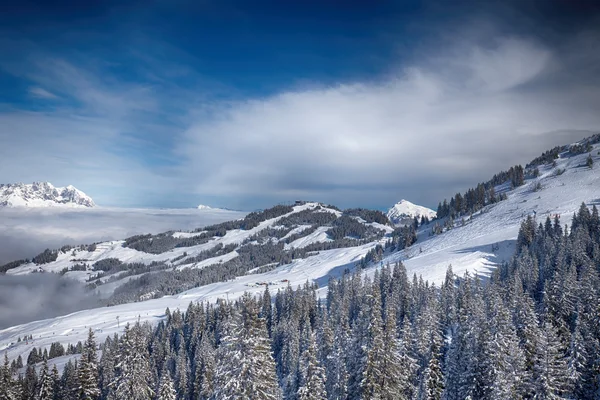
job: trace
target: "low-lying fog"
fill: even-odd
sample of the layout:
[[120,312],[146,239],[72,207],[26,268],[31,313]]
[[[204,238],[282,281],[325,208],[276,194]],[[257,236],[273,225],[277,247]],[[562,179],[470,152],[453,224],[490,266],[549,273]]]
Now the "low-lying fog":
[[[101,241],[121,239],[137,234],[148,233],[158,233],[170,230],[189,230],[212,224],[244,217],[245,213],[225,210],[167,209],[119,209],[105,208],[83,209],[33,208],[0,208],[0,265],[17,259],[30,258],[40,253],[46,248],[55,249],[67,244],[71,245],[86,244]],[[34,274],[18,276],[0,275],[0,329],[36,320],[58,316],[99,305],[99,299],[85,291],[83,284],[51,274]]]

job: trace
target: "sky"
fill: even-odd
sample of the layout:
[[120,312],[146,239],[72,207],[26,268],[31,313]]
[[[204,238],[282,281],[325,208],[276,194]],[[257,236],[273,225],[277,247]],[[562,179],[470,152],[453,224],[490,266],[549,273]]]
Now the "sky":
[[200,204],[244,210],[252,210],[299,199],[322,201],[344,207],[388,208],[402,198],[430,207],[514,164],[524,164],[548,148],[575,141],[600,131],[600,31],[600,3],[593,0],[449,1],[330,1],[182,1],[4,1],[0,7],[0,183],[48,181],[59,187],[71,184],[90,195],[98,205],[118,207],[193,207]]

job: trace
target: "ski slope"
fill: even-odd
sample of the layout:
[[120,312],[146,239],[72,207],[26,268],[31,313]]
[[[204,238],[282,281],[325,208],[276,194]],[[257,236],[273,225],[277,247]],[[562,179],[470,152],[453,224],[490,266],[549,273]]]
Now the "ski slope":
[[[443,281],[447,267],[451,264],[455,274],[462,275],[466,272],[486,275],[499,263],[509,259],[513,252],[519,228],[523,219],[535,212],[538,222],[543,222],[547,216],[560,215],[562,224],[568,224],[573,213],[583,203],[600,205],[600,149],[597,144],[592,152],[595,164],[592,170],[585,166],[586,154],[556,160],[556,168],[549,165],[539,167],[540,177],[526,180],[524,185],[507,193],[508,199],[487,207],[463,223],[457,220],[455,228],[439,235],[429,236],[432,224],[420,227],[417,243],[403,251],[385,255],[383,260],[365,271],[369,275],[380,265],[403,261],[410,276],[416,274],[437,285]],[[317,282],[321,288],[320,295],[325,295],[328,278],[340,276],[345,269],[352,269],[370,249],[386,241],[384,239],[361,246],[323,251],[304,259],[299,259],[263,274],[249,274],[229,281],[210,284],[175,295],[141,302],[81,311],[52,319],[37,321],[0,330],[0,351],[6,351],[10,360],[22,354],[25,358],[33,346],[49,348],[51,342],[72,343],[85,340],[88,328],[93,328],[99,341],[116,332],[122,332],[124,324],[138,321],[155,323],[164,318],[166,308],[185,310],[190,302],[213,301],[219,298],[233,300],[245,292],[256,293],[263,292],[267,283],[272,294],[289,284],[295,287],[308,281]],[[229,232],[220,240],[223,244],[240,242],[261,229],[276,226],[277,218],[263,222],[254,230]],[[318,231],[290,245],[303,246],[307,242],[323,239]],[[32,333],[34,341],[17,343],[17,337]],[[307,203],[294,209],[314,207],[316,203]],[[115,247],[107,251],[131,251]],[[535,185],[539,182],[543,188],[536,192]],[[492,245],[498,244],[498,250],[492,252]],[[564,174],[556,174],[564,168]]]

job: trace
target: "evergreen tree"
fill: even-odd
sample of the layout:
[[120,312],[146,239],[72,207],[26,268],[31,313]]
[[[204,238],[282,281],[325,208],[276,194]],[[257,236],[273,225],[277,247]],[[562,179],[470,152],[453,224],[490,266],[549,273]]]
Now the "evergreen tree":
[[78,370],[80,399],[83,400],[94,400],[98,399],[100,395],[99,384],[98,367],[95,338],[92,329],[90,328],[88,333],[88,337],[83,346],[81,358],[79,364],[79,372]]
[[317,358],[317,350],[314,336],[310,334],[310,343],[308,347],[303,353],[300,359],[299,376],[299,387],[297,395],[298,400],[326,400],[327,398],[324,379],[325,375],[325,370],[320,364]]
[[44,360],[41,371],[40,376],[40,387],[38,397],[39,400],[54,400],[54,381],[49,371],[48,365],[46,360]]
[[136,323],[133,328],[126,326],[124,334],[121,340],[120,352],[116,366],[117,371],[114,382],[112,385],[115,389],[115,395],[117,399],[140,400],[148,400],[153,398],[154,392],[152,389],[151,374],[148,359],[148,352],[145,339],[144,334],[140,325]]
[[15,383],[12,378],[11,370],[9,364],[8,356],[5,352],[4,359],[4,365],[0,369],[0,400],[15,400],[18,398]]
[[34,398],[38,394],[36,389],[38,385],[38,379],[35,368],[31,365],[27,365],[25,376],[21,383],[21,400],[29,400]]
[[236,311],[229,322],[229,334],[223,337],[219,353],[214,394],[213,399],[243,399],[250,398],[262,400],[280,398],[280,391],[277,383],[275,365],[271,352],[264,319],[260,318],[256,302],[247,292],[240,300],[240,310]]
[[215,351],[209,339],[206,334],[204,334],[196,350],[195,361],[195,372],[193,386],[195,399],[199,399],[203,400],[208,399],[212,396],[214,387],[215,357]]
[[536,387],[535,398],[544,399],[561,399],[569,396],[570,392],[570,382],[568,372],[568,362],[565,354],[565,350],[557,334],[555,329],[550,323],[546,322],[541,332],[537,354],[537,359],[534,368]]
[[63,372],[60,382],[60,391],[59,398],[62,400],[79,400],[79,392],[78,369],[78,362],[72,362],[70,358],[65,366]]
[[171,378],[169,371],[165,369],[161,377],[158,392],[157,400],[177,400],[177,394],[174,385],[173,381]]

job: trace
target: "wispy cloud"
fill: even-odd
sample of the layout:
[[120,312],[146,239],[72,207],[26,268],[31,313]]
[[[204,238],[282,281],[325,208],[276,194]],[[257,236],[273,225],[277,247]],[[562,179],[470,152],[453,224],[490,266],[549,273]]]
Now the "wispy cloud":
[[600,127],[600,78],[589,65],[597,65],[597,56],[589,44],[597,42],[598,34],[588,31],[547,43],[531,36],[491,32],[487,26],[484,41],[472,29],[466,33],[453,31],[452,39],[428,45],[390,70],[389,74],[368,80],[339,82],[328,86],[300,87],[293,82],[274,95],[223,99],[206,91],[206,78],[179,62],[164,62],[148,53],[138,59],[141,76],[122,76],[112,65],[92,59],[53,56],[29,50],[27,68],[3,68],[28,81],[31,87],[60,95],[60,105],[46,110],[11,109],[0,113],[0,178],[1,182],[49,180],[59,185],[72,184],[91,194],[99,204],[156,204],[189,205],[204,202],[245,209],[296,198],[309,198],[346,205],[385,206],[402,197],[430,205],[515,163],[523,163],[547,147],[577,139]]
[[29,95],[36,98],[47,99],[56,99],[57,97],[56,95],[40,87],[30,87],[28,90]]
[[[458,41],[451,48],[439,49],[399,69],[392,76],[374,83],[348,83],[321,89],[284,92],[274,96],[228,104],[208,118],[197,121],[187,131],[177,147],[177,154],[186,160],[186,168],[195,178],[195,189],[200,195],[217,193],[224,197],[262,198],[263,192],[280,199],[293,196],[353,204],[372,204],[374,196],[390,204],[397,198],[406,197],[431,205],[454,189],[471,185],[514,163],[523,163],[546,147],[567,140],[575,140],[600,126],[600,118],[590,112],[599,99],[590,99],[587,90],[564,91],[559,82],[568,76],[555,73],[562,54],[529,38],[507,36],[483,45]],[[581,78],[598,87],[598,80],[588,76]],[[555,74],[549,84],[546,80],[550,74]]]

